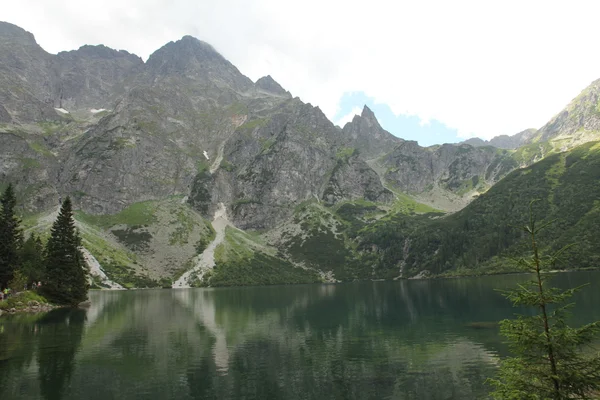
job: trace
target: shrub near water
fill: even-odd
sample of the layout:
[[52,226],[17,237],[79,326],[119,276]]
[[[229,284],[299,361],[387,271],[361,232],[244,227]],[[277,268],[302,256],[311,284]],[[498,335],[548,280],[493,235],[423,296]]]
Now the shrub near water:
[[[48,304],[48,300],[44,297],[38,293],[33,291],[24,291],[10,297],[6,300],[0,302],[0,310],[8,310],[12,308],[20,309],[28,306],[28,302],[32,301],[36,301],[40,304]],[[23,304],[17,304],[21,302]]]

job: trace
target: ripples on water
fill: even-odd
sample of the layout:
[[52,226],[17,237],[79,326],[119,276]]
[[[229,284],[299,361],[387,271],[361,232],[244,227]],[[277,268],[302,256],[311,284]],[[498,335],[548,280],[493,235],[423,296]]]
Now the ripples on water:
[[[87,310],[57,310],[43,316],[17,316],[0,319],[0,399],[342,399],[483,399],[489,389],[484,382],[496,370],[498,357],[507,353],[494,322],[512,316],[515,311],[493,288],[512,287],[523,276],[503,276],[471,279],[238,288],[91,292],[92,307]],[[571,287],[592,281],[594,286],[577,296],[578,306],[574,322],[581,323],[600,318],[594,314],[600,305],[600,293],[596,287],[600,272],[561,274],[557,277],[562,286]]]

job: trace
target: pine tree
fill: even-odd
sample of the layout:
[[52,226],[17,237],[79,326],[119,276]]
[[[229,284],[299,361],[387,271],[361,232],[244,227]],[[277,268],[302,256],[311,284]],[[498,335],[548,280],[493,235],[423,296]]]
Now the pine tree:
[[535,274],[535,279],[504,294],[516,306],[526,306],[535,307],[539,314],[532,316],[520,316],[515,320],[505,320],[501,322],[501,332],[508,340],[509,345],[515,356],[502,361],[497,379],[489,380],[496,390],[491,395],[496,399],[540,400],[585,399],[597,398],[600,387],[600,353],[590,345],[600,332],[600,321],[575,329],[566,324],[567,311],[573,304],[564,304],[580,287],[564,291],[548,286],[544,270],[553,268],[565,248],[548,257],[540,255],[537,239],[537,234],[551,223],[546,223],[538,228],[532,208],[533,201],[530,205],[530,218],[529,225],[522,227],[531,240],[532,255],[528,258],[519,259],[519,263]]
[[44,274],[44,247],[40,237],[33,233],[32,233],[22,246],[21,257],[21,271],[26,277],[28,284],[32,283],[33,281],[37,282],[45,279]]
[[46,279],[42,286],[42,290],[45,296],[54,303],[74,306],[87,299],[88,283],[88,272],[82,255],[79,249],[81,242],[79,235],[76,229],[73,217],[71,200],[68,196],[63,203],[58,216],[51,229],[51,234],[46,247]]
[[22,232],[20,226],[20,219],[15,215],[16,198],[12,184],[9,184],[0,200],[2,208],[0,215],[0,288],[7,287],[8,283],[13,279],[15,271],[20,265],[19,255],[23,240]]

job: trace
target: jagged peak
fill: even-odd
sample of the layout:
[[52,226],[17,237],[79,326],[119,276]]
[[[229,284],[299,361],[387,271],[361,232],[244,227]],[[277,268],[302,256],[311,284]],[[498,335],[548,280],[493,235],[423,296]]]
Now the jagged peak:
[[79,49],[75,50],[59,52],[58,56],[63,56],[83,55],[96,58],[108,59],[123,58],[134,58],[143,63],[142,59],[138,56],[132,53],[130,53],[124,50],[116,50],[112,48],[106,46],[102,44],[97,45],[82,45]]
[[376,117],[373,111],[365,104],[362,111],[361,116],[361,117],[369,119],[373,119],[376,120]]
[[194,37],[189,35],[185,35],[179,40],[169,42],[151,54],[148,60],[149,64],[154,59],[163,55],[168,57],[179,56],[193,57],[197,59],[212,60],[226,61],[224,57],[211,45]]
[[13,41],[19,42],[21,44],[38,45],[33,34],[18,26],[8,22],[0,21],[0,37],[10,38]]
[[256,81],[255,86],[259,89],[272,93],[279,95],[283,95],[291,97],[291,94],[287,91],[277,82],[273,79],[271,75],[267,75],[262,77]]

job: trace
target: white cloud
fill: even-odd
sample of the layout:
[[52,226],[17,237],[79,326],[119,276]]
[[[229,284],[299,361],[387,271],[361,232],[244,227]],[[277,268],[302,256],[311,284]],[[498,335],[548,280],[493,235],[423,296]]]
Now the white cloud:
[[146,58],[153,50],[188,33],[212,44],[244,73],[253,79],[270,74],[288,90],[320,108],[330,117],[336,115],[340,98],[346,92],[362,91],[380,103],[388,104],[396,114],[416,115],[424,121],[436,119],[459,131],[462,137],[477,135],[487,138],[500,134],[512,134],[529,127],[540,127],[592,81],[600,77],[600,53],[594,50],[597,46],[597,16],[600,11],[600,3],[593,1],[496,1],[438,0],[406,1],[306,0],[299,2],[276,0],[107,0],[82,4],[79,0],[49,2],[45,0],[22,0],[3,4],[3,19],[17,24],[32,32],[43,47],[52,52],[76,48],[83,44],[103,43],[111,47],[128,50]]
[[350,112],[334,121],[335,124],[343,128],[346,123],[351,122],[355,115],[361,115],[362,111],[362,109],[361,108],[356,106]]

